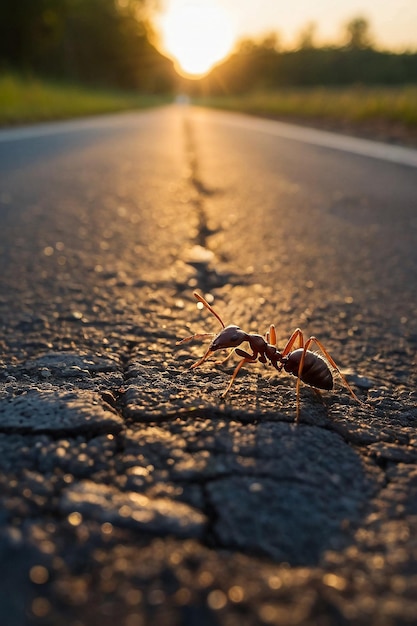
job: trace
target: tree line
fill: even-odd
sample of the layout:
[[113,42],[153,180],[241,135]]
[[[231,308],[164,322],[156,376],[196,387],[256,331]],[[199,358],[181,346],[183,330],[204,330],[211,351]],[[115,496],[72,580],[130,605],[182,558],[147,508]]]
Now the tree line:
[[368,84],[417,83],[417,53],[397,53],[377,50],[373,43],[369,23],[363,18],[354,18],[346,26],[345,41],[336,45],[316,46],[314,25],[307,25],[301,34],[298,47],[293,50],[281,49],[278,35],[274,33],[257,42],[252,40],[241,41],[232,55],[199,81],[187,81],[176,74],[172,62],[160,53],[153,44],[152,21],[152,9],[156,0],[1,0],[0,13],[0,71],[9,70],[49,77],[64,79],[86,84],[138,90],[150,93],[171,93],[179,90],[216,95],[222,93],[237,94],[262,89],[275,89],[285,86]]
[[259,90],[276,89],[287,86],[311,86],[315,85],[332,86],[355,84],[374,85],[394,85],[417,82],[417,53],[411,52],[397,53],[379,50],[374,46],[369,23],[363,18],[359,17],[351,20],[346,26],[345,38],[338,44],[318,47],[314,43],[314,28],[310,25],[303,31],[298,47],[293,50],[280,49],[278,36],[274,32],[259,42],[248,40],[242,41],[235,52],[200,82],[197,90],[209,94],[236,94]]
[[82,83],[126,89],[137,89],[153,93],[171,91],[174,87],[174,70],[171,61],[160,54],[150,42],[148,13],[150,0],[1,0],[0,13],[0,71],[10,70],[69,80]]

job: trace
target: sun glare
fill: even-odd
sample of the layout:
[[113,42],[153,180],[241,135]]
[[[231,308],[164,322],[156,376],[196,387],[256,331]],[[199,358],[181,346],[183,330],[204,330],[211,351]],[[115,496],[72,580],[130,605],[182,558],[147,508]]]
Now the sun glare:
[[230,53],[235,39],[231,16],[214,0],[171,0],[166,12],[160,20],[160,24],[163,48],[174,60],[178,72],[188,77],[198,78],[209,72],[212,67]]

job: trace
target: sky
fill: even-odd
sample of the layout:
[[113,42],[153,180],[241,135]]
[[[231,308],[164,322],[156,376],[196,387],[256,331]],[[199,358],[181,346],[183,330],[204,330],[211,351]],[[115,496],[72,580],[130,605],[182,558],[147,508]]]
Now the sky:
[[[360,16],[366,18],[370,23],[373,39],[379,48],[398,51],[417,50],[417,0],[344,0],[206,0],[221,7],[230,17],[236,39],[246,36],[255,37],[275,30],[279,33],[281,43],[286,47],[293,46],[303,28],[313,21],[316,25],[316,44],[333,43],[341,40],[344,24],[353,18]],[[161,9],[172,7],[183,0],[160,0]]]

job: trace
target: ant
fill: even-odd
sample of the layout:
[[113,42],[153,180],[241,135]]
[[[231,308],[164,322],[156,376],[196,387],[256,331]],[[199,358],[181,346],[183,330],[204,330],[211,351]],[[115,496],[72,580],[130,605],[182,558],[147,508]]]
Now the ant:
[[[258,360],[262,363],[272,365],[278,372],[285,371],[297,377],[296,390],[296,423],[299,423],[300,413],[300,380],[312,387],[321,398],[320,390],[333,390],[333,376],[330,366],[334,369],[353,398],[358,402],[362,404],[340,371],[335,362],[323,345],[316,337],[312,336],[305,341],[302,331],[298,328],[292,333],[282,352],[277,349],[277,341],[275,328],[272,324],[264,337],[258,334],[247,333],[235,324],[226,326],[220,316],[198,292],[193,292],[194,297],[220,322],[222,329],[218,334],[214,333],[195,334],[178,341],[177,346],[194,339],[204,339],[208,337],[214,337],[209,347],[205,353],[190,369],[194,369],[203,364],[215,351],[232,348],[224,360],[216,363],[224,363],[234,352],[241,358],[234,371],[222,398],[226,396],[243,365],[247,363],[253,363]],[[248,342],[253,354],[239,348],[243,342]],[[311,345],[315,343],[324,356],[310,350]]]

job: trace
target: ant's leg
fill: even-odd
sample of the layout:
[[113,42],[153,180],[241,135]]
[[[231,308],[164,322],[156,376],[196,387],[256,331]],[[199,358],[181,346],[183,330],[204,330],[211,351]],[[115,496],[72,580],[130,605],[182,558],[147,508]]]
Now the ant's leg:
[[[303,369],[305,359],[305,355],[309,345],[310,345],[308,341],[304,347],[302,358],[301,358],[297,374],[296,395],[296,423],[299,424],[300,412],[300,396],[301,376]],[[321,393],[319,389],[312,387],[313,390],[319,398],[324,405],[325,403]]]
[[232,356],[236,349],[232,348],[227,355],[223,360],[219,360],[214,362],[215,365],[221,365],[225,363]]
[[306,341],[305,350],[314,342],[322,352],[331,365],[336,371],[340,377],[343,383],[348,390],[351,395],[359,404],[363,404],[362,402],[356,395],[345,378],[340,371],[337,365],[331,356],[323,345],[316,337],[312,336]]
[[190,369],[194,369],[198,367],[208,359],[208,357],[214,352],[209,347],[206,352],[197,362],[192,365],[191,365]]
[[[228,355],[224,359],[220,361],[216,361],[215,364],[222,364],[226,362],[232,355],[234,353],[235,353],[239,356],[247,358],[250,362],[253,362],[257,360],[258,356],[258,351],[254,352],[254,354],[250,354],[247,352],[241,349],[237,348],[232,348]],[[259,356],[260,360],[262,359]],[[263,362],[265,361],[260,361]]]
[[277,343],[275,325],[271,324],[269,329],[270,330],[266,332],[265,338],[267,343],[271,345],[276,347]]
[[222,396],[223,399],[227,394],[232,386],[234,381],[238,374],[241,368],[245,363],[252,362],[252,363],[256,361],[256,358],[251,358],[248,354],[249,358],[245,356],[238,364],[234,371],[228,386]]
[[284,357],[290,353],[293,349],[298,340],[298,348],[304,348],[303,354],[299,365],[297,377],[296,388],[296,423],[299,424],[300,414],[300,393],[301,373],[303,368],[305,357],[306,348],[304,346],[304,339],[302,331],[298,328],[293,332],[288,341],[281,354],[281,357]]
[[[309,341],[311,340],[307,340],[304,346],[300,346],[303,350],[298,369],[297,376],[296,395],[297,393],[296,403],[297,401],[296,423],[299,423],[300,411],[300,389],[301,377],[303,370],[305,360],[305,356],[308,348],[310,344]],[[303,337],[301,333],[301,340],[303,343]]]
[[257,354],[252,354],[252,355],[242,349],[236,348],[235,351],[238,355],[246,358],[250,361],[256,361],[257,357]]
[[210,337],[214,337],[216,333],[204,333],[202,334],[196,334],[185,338],[176,342],[176,345],[180,345],[184,343],[188,342],[194,339],[204,339]]
[[[304,348],[304,340],[302,331],[299,328],[295,329],[281,353],[281,359],[289,354],[293,350],[296,343],[298,342],[298,347]],[[300,375],[304,362],[304,352],[299,366],[296,388],[296,423],[299,423],[300,409]],[[267,334],[267,341],[276,346],[276,333],[274,325],[271,325],[268,333]]]
[[285,356],[290,353],[293,349],[294,345],[298,339],[299,344],[298,347],[303,349],[304,345],[304,340],[302,331],[298,328],[292,333],[292,334],[286,345],[281,353],[281,356]]

